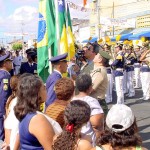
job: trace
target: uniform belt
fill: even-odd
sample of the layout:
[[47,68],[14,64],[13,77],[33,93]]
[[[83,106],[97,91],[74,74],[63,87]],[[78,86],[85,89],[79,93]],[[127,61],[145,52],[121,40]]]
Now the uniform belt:
[[140,63],[134,63],[134,65],[140,65]]
[[123,71],[123,68],[116,68],[117,71]]
[[148,65],[147,65],[143,65],[141,66],[148,67]]
[[134,65],[128,65],[126,66],[130,66],[130,67]]

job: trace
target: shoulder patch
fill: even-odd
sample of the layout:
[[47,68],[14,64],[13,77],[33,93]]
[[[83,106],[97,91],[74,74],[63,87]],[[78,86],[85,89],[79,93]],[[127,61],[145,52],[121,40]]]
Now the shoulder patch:
[[101,69],[99,68],[97,69],[92,71],[91,75],[93,76],[94,75],[96,74],[94,73],[101,72]]
[[6,84],[8,83],[8,79],[3,79],[3,83]]
[[115,58],[121,60],[122,60],[122,56],[120,55],[119,55]]

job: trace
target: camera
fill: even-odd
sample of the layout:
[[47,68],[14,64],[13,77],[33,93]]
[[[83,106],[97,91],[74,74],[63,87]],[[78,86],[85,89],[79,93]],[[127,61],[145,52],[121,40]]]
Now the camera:
[[78,50],[76,54],[75,53],[76,59],[76,63],[80,68],[82,66],[82,62],[85,61],[86,61],[86,57],[84,56],[85,52],[84,50]]

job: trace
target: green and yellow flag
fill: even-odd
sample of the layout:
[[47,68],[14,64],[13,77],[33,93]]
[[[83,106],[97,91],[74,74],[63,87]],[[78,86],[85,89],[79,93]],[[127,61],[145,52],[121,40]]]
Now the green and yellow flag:
[[74,38],[72,30],[72,25],[71,21],[70,12],[68,4],[67,5],[67,14],[68,28],[68,52],[69,58],[70,60],[73,56],[74,58],[75,53]]
[[60,40],[60,54],[62,54],[66,52],[68,52],[68,42],[67,37],[66,22],[66,13],[65,4],[65,0],[59,0],[58,3],[58,11],[59,25]]
[[38,35],[37,42],[38,40],[37,47],[37,55],[38,63],[37,67],[39,76],[43,79],[44,83],[45,82],[49,74],[49,60],[48,62],[49,56],[49,49],[52,49],[52,50],[50,53],[50,54],[57,55],[57,53],[56,49],[53,49],[52,48],[56,39],[56,34],[55,17],[55,8],[54,1],[52,0],[39,0],[39,14],[38,31]]

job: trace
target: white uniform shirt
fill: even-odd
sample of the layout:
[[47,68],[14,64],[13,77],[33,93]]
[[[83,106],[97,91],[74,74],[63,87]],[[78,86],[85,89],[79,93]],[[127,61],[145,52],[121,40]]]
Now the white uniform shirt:
[[[72,100],[81,100],[85,102],[90,106],[91,110],[91,115],[89,116],[98,115],[96,114],[101,114],[103,113],[103,109],[101,107],[97,99],[94,98],[89,96],[84,96],[86,97],[79,97],[81,98],[75,97],[74,96]],[[95,146],[96,146],[95,144],[96,140],[96,136],[91,124],[90,122],[91,121],[87,122],[87,124],[83,126],[81,130],[81,134],[83,134],[83,136],[90,137],[92,145]]]
[[22,58],[22,56],[16,56],[13,61],[13,63],[17,66],[21,66]]

